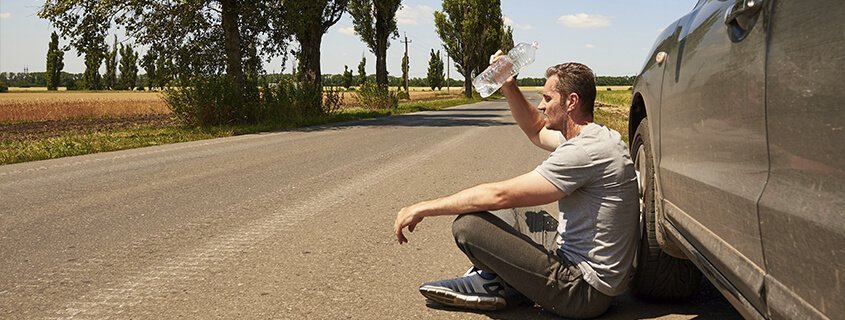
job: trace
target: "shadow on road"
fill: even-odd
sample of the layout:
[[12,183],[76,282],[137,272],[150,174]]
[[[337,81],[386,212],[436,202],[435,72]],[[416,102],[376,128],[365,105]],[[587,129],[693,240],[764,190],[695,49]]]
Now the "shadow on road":
[[[615,298],[609,310],[605,314],[595,319],[617,320],[626,319],[679,319],[720,320],[743,319],[736,311],[707,280],[703,279],[703,289],[688,301],[679,303],[657,302],[646,301],[635,297],[629,293]],[[435,302],[428,301],[426,306],[433,309],[459,313],[469,313],[486,316],[492,319],[510,320],[527,319],[541,320],[546,319],[563,319],[556,315],[546,311],[538,306],[528,304],[512,307],[502,311],[490,312],[471,311],[446,307]]]
[[489,113],[492,111],[497,111],[502,112],[506,109],[454,109],[452,110],[442,110],[430,112],[407,114],[387,117],[366,119],[332,124],[301,128],[293,131],[306,132],[346,129],[356,127],[485,127],[515,125],[511,118],[505,117],[505,113]]

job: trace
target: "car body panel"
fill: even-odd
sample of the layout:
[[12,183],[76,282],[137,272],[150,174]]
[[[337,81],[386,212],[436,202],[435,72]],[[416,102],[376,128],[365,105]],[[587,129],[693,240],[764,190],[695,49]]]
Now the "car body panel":
[[[658,222],[665,226],[670,238],[708,277],[745,317],[781,319],[831,319],[845,315],[845,290],[842,283],[845,264],[845,111],[842,81],[845,76],[845,5],[835,0],[799,1],[777,0],[752,1],[765,7],[755,19],[742,21],[742,26],[752,25],[750,32],[739,34],[725,21],[735,6],[747,6],[751,0],[700,0],[694,9],[660,34],[634,86],[630,123],[635,127],[647,115],[654,157],[658,208],[666,217]],[[659,51],[668,54],[662,65],[654,61]]]
[[766,93],[768,137],[771,157],[771,174],[760,204],[760,222],[768,273],[767,286],[770,312],[773,318],[807,318],[816,313],[835,318],[845,316],[845,291],[843,285],[845,262],[845,164],[845,106],[843,99],[845,62],[845,8],[840,1],[812,1],[812,5],[798,1],[777,1],[774,6],[767,62]]
[[[724,19],[735,2],[711,0],[702,2],[679,26],[682,30],[668,54],[662,92],[659,147],[661,151],[658,167],[660,185],[667,219],[677,222],[686,221],[675,225],[683,233],[693,235],[701,253],[715,265],[758,310],[766,310],[765,301],[760,294],[766,274],[756,206],[768,175],[768,156],[765,125],[765,55],[766,29],[756,25],[741,42],[733,42],[728,34]],[[756,24],[766,23],[764,15]],[[675,210],[666,210],[670,204]]]

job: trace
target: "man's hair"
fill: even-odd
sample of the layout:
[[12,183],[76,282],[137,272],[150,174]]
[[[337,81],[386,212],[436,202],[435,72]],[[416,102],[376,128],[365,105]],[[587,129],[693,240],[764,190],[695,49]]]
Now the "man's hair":
[[593,114],[596,92],[595,76],[592,70],[585,65],[579,63],[572,62],[568,63],[564,63],[553,66],[547,69],[545,75],[547,79],[555,74],[558,78],[556,89],[561,94],[561,104],[565,103],[565,99],[569,94],[574,92],[579,96],[581,103],[581,110],[582,114],[592,116]]

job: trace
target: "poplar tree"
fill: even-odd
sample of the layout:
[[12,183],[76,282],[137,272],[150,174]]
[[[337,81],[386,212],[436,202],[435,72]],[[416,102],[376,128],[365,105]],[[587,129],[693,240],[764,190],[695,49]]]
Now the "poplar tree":
[[427,80],[430,87],[433,91],[436,87],[439,90],[441,90],[444,83],[444,64],[440,56],[440,52],[439,50],[435,53],[434,49],[431,49],[430,55],[429,66],[427,76]]
[[121,89],[126,89],[131,90],[135,88],[137,81],[137,75],[138,69],[137,64],[138,54],[132,49],[131,45],[121,45],[120,54],[121,54],[120,65],[120,78],[118,87]]
[[367,82],[367,75],[365,69],[366,63],[366,59],[363,55],[362,58],[358,66],[358,85],[360,86]]
[[389,39],[398,37],[396,17],[396,13],[401,6],[401,0],[349,0],[349,12],[353,19],[353,24],[355,32],[376,56],[376,83],[381,87],[386,87],[388,84],[388,74],[386,64],[387,49],[390,47]]
[[409,72],[409,58],[407,54],[406,53],[403,57],[402,62],[402,77],[400,81],[401,87],[407,92],[409,92],[408,76]]
[[434,11],[436,31],[444,44],[447,54],[454,59],[458,72],[464,76],[464,92],[466,97],[472,97],[472,77],[487,68],[489,56],[497,51],[500,47],[502,42],[503,24],[500,0],[444,0],[442,4],[442,11]]
[[151,90],[154,88],[157,83],[158,77],[156,67],[157,54],[152,50],[148,50],[145,54],[142,59],[142,66],[145,70],[147,83],[147,87]]
[[502,39],[500,47],[502,51],[506,53],[508,52],[515,46],[513,38],[513,30],[511,26],[505,26],[503,30]]
[[59,47],[58,36],[54,31],[51,35],[51,40],[49,46],[47,55],[46,76],[48,90],[56,90],[61,82],[61,73],[64,66],[63,59],[64,52]]
[[117,84],[117,61],[118,47],[116,35],[115,34],[112,48],[108,51],[105,59],[106,71],[104,78],[104,82],[105,88],[110,89],[115,89]]
[[284,9],[279,23],[286,23],[287,28],[300,45],[296,55],[299,64],[297,76],[297,80],[318,86],[322,86],[321,61],[321,45],[322,37],[332,25],[338,22],[346,8],[348,0],[311,0],[307,1],[283,1]]
[[348,69],[348,65],[344,65],[344,72],[342,78],[342,84],[344,88],[348,90],[353,84],[354,81],[352,71]]

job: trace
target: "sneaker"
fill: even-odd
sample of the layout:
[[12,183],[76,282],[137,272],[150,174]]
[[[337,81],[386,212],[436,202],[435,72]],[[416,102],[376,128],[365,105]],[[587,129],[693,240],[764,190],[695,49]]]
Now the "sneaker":
[[447,306],[483,310],[499,310],[507,307],[506,290],[510,289],[508,285],[497,276],[491,280],[484,279],[480,274],[481,270],[474,267],[468,270],[462,277],[455,278],[423,283],[419,289],[421,294],[427,298],[436,302]]

